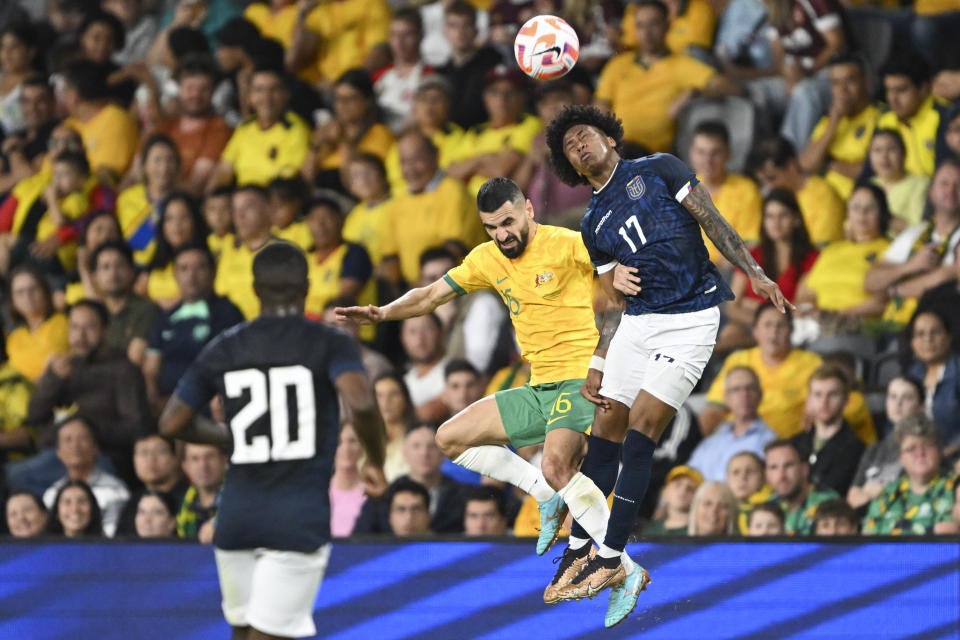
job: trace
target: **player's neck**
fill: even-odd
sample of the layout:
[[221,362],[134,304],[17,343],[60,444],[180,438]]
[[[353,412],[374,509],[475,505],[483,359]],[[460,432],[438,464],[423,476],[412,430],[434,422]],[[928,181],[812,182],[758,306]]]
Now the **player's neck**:
[[616,169],[620,161],[620,157],[618,153],[611,151],[604,160],[602,165],[598,172],[592,175],[585,176],[595,191],[601,190],[609,181]]
[[266,317],[294,317],[303,316],[305,307],[304,303],[302,300],[299,304],[277,305],[263,305],[260,315]]

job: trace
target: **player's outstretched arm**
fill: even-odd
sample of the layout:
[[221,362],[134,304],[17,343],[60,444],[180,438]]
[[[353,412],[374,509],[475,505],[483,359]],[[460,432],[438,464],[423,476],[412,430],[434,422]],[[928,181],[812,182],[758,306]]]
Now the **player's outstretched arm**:
[[370,324],[387,321],[394,321],[424,315],[431,312],[441,305],[455,298],[457,294],[445,280],[441,278],[432,284],[424,287],[412,289],[396,300],[382,307],[371,305],[360,307],[338,307],[334,309],[337,319],[353,319],[358,321],[362,324]]
[[194,443],[209,444],[221,447],[228,447],[231,443],[230,434],[225,425],[219,424],[210,419],[196,413],[194,409],[174,394],[167,403],[159,421],[159,430],[161,435],[168,438],[175,438]]
[[697,184],[682,202],[683,207],[692,214],[717,248],[732,265],[740,269],[749,279],[755,291],[772,302],[781,312],[785,312],[786,306],[792,306],[785,298],[777,285],[768,277],[754,259],[740,236],[718,211],[705,187],[701,184]]

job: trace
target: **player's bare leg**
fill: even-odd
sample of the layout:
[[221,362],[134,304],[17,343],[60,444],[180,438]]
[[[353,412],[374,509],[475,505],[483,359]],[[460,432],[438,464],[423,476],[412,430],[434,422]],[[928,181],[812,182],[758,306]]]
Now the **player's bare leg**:
[[250,626],[246,638],[248,640],[292,640],[292,638],[277,636],[264,633]]

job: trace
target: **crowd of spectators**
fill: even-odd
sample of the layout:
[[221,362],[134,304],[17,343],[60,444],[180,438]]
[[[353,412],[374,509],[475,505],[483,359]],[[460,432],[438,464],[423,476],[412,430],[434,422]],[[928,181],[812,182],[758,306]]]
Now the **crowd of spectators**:
[[[166,441],[156,434],[156,419],[188,364],[214,336],[260,312],[250,268],[259,249],[280,239],[302,247],[310,264],[307,316],[334,324],[333,307],[389,302],[413,287],[434,282],[485,238],[474,200],[479,186],[490,177],[509,176],[528,194],[540,222],[576,228],[591,190],[561,184],[549,164],[543,128],[565,104],[597,104],[623,118],[625,157],[670,151],[688,161],[719,207],[796,309],[783,315],[762,300],[707,240],[708,251],[738,296],[724,308],[718,345],[697,394],[679,411],[657,448],[651,489],[634,530],[638,535],[732,535],[933,534],[960,532],[960,113],[960,12],[953,3],[835,0],[283,0],[9,0],[0,4],[0,270],[4,347],[0,351],[0,451],[9,535],[176,537],[211,541],[228,453],[211,446]],[[330,490],[333,535],[537,535],[536,501],[451,463],[434,442],[438,425],[488,393],[525,384],[530,378],[511,331],[509,295],[491,291],[458,298],[427,316],[375,327],[338,323],[358,339],[387,432],[386,494],[367,498],[361,445],[348,421],[341,428]],[[580,64],[560,81],[532,82],[513,63],[512,38],[525,19],[544,12],[564,16],[580,34]],[[868,23],[891,36],[871,41],[860,27]],[[736,113],[750,115],[745,131],[730,127]],[[541,454],[535,445],[518,452],[536,464]],[[223,419],[216,400],[208,415]]]

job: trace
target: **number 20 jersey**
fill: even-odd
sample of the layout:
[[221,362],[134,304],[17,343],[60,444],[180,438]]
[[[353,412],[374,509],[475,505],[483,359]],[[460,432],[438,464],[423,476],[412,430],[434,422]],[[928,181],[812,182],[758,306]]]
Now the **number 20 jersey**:
[[334,381],[342,372],[363,371],[356,342],[345,333],[298,316],[260,317],[223,332],[202,351],[178,385],[175,395],[199,412],[215,394],[223,398],[225,417],[235,443],[220,498],[214,542],[218,548],[235,550],[262,547],[280,550],[311,552],[330,539],[330,509],[328,489],[339,432],[339,410]]
[[715,306],[735,297],[707,255],[698,221],[680,204],[698,182],[696,177],[682,161],[669,154],[654,154],[635,160],[622,159],[605,185],[593,195],[581,223],[581,235],[592,262],[600,274],[610,270],[618,263],[637,268],[641,290],[638,295],[626,296],[627,314],[662,313],[670,314],[694,312]]

